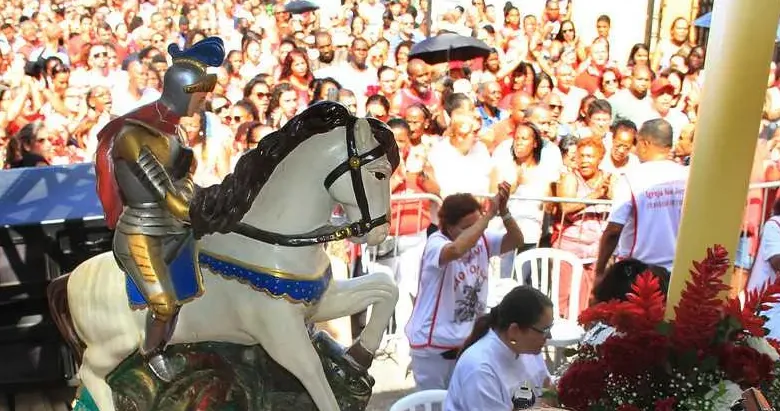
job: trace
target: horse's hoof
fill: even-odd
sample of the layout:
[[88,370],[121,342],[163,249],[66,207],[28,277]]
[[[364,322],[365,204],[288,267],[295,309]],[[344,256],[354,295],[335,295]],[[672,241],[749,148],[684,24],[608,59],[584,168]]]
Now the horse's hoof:
[[361,367],[362,369],[367,370],[372,365],[374,358],[374,354],[368,351],[359,341],[355,341],[345,352],[345,357]]
[[148,367],[157,378],[166,383],[173,381],[180,371],[176,370],[176,368],[161,352],[148,359],[147,363]]

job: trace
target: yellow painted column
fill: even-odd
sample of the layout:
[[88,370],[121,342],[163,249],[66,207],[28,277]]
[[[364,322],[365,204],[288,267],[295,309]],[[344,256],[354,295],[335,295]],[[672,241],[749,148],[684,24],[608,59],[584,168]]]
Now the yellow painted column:
[[673,318],[673,311],[689,278],[692,261],[704,258],[707,248],[717,244],[725,246],[733,258],[745,206],[750,174],[766,89],[770,62],[780,13],[780,0],[717,0],[714,6],[706,60],[706,84],[702,93],[695,139],[695,152],[692,161],[670,286],[666,314],[667,319]]

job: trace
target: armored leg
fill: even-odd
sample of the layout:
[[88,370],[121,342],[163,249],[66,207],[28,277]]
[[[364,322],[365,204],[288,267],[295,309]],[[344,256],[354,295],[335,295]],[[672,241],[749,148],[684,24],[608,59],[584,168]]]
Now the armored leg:
[[173,295],[172,287],[169,282],[168,269],[164,257],[163,238],[144,235],[117,233],[115,236],[114,249],[117,258],[143,294],[148,304],[149,312],[147,320],[145,340],[141,348],[141,353],[145,358],[151,370],[163,381],[169,381],[173,379],[176,373],[163,355],[165,347],[172,334],[179,308]]

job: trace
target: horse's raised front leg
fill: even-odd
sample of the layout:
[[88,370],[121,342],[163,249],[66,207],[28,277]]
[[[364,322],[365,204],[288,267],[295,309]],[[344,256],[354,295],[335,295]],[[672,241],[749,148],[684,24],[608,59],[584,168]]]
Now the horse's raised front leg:
[[320,411],[339,411],[340,409],[323,370],[321,361],[311,342],[310,337],[304,323],[303,312],[299,307],[283,299],[278,299],[259,297],[265,300],[262,306],[247,307],[247,315],[242,321],[247,332],[260,343],[268,354],[279,364],[299,379]]
[[363,276],[347,280],[337,280],[332,282],[313,312],[311,320],[315,322],[321,322],[352,315],[372,306],[370,317],[366,326],[362,332],[348,352],[358,363],[366,368],[370,366],[374,355],[380,345],[383,334],[391,319],[398,297],[398,288],[390,276],[380,271]]

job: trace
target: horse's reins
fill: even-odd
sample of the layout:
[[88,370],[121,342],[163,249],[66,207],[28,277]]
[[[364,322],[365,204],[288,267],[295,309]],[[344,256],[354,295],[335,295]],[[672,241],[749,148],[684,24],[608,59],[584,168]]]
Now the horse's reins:
[[368,201],[363,182],[361,167],[385,155],[385,149],[381,144],[364,154],[358,152],[354,133],[354,129],[357,118],[352,117],[348,121],[346,127],[346,142],[348,158],[328,174],[323,182],[326,190],[330,188],[340,176],[349,171],[353,189],[361,216],[359,221],[339,226],[325,226],[306,233],[294,235],[282,234],[263,230],[243,222],[238,223],[233,232],[258,241],[275,245],[294,247],[301,247],[342,240],[352,237],[361,237],[367,234],[373,229],[388,222],[387,213],[374,219],[371,218]]

